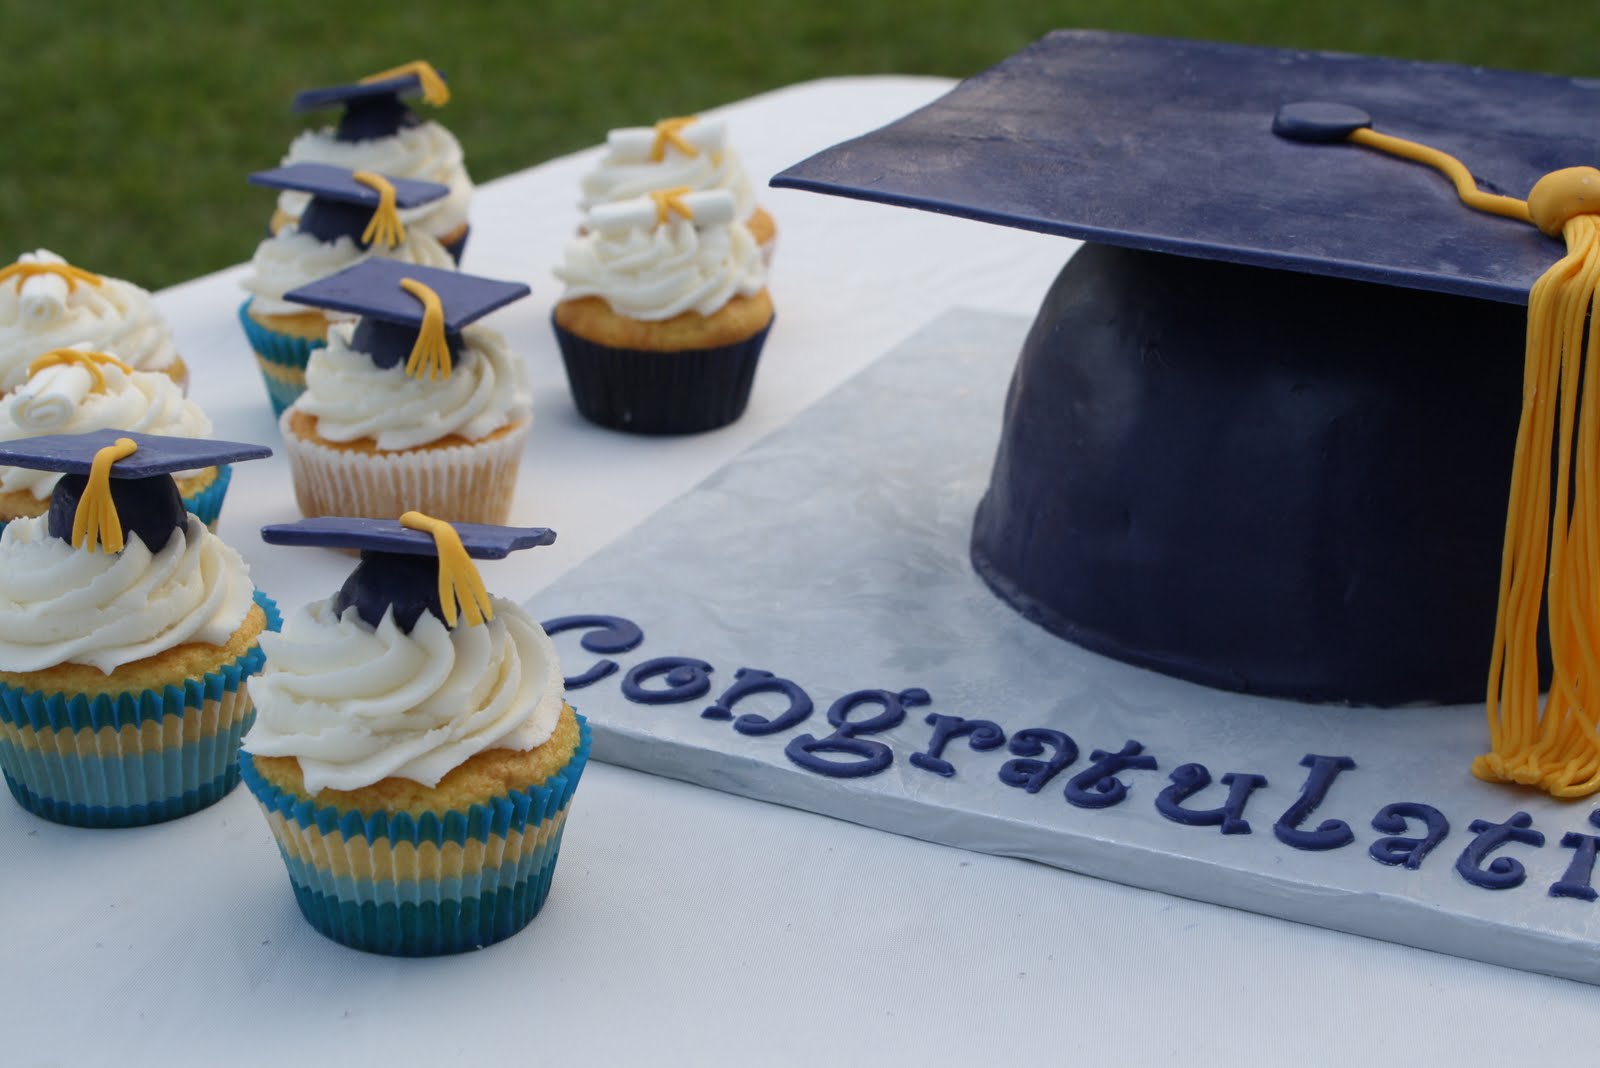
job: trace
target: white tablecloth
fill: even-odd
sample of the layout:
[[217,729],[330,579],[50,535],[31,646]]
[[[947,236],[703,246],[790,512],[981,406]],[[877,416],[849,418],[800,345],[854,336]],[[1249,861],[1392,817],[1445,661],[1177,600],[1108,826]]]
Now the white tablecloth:
[[[138,830],[90,831],[59,827],[0,803],[0,1065],[461,1062],[469,1056],[522,1064],[979,1064],[1015,1062],[1441,1063],[1590,1052],[1600,993],[1586,986],[1444,957],[1114,885],[1020,861],[966,853],[592,762],[576,799],[551,900],[526,932],[481,952],[440,960],[394,960],[352,952],[320,937],[299,916],[265,822],[245,789],[185,820]],[[779,311],[747,415],[728,430],[683,440],[637,438],[593,429],[573,412],[547,316],[559,289],[548,273],[576,222],[575,185],[594,157],[588,152],[541,165],[479,189],[466,269],[531,282],[535,294],[492,319],[531,363],[537,412],[512,521],[555,527],[558,544],[483,568],[490,588],[538,607],[537,591],[953,304],[1030,315],[1072,243],[943,217],[781,190],[761,193],[781,227],[772,291]],[[935,97],[951,84],[935,78],[827,79],[723,108],[747,165],[758,181],[819,149],[887,122]],[[236,268],[167,290],[159,296],[220,436],[272,443],[277,435],[234,311],[242,297]],[[328,594],[348,572],[348,558],[262,546],[256,528],[297,517],[282,460],[238,466],[220,532],[249,558],[258,584],[288,608]],[[994,375],[1008,375],[1015,353],[995,352]]]

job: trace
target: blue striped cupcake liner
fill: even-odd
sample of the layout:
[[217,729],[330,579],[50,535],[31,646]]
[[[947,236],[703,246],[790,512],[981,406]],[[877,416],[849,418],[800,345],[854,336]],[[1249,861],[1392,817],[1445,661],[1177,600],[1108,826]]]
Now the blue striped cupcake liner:
[[183,497],[183,502],[188,511],[196,516],[210,529],[215,529],[231,478],[231,465],[223,464],[218,467],[217,474],[213,481],[192,495]]
[[549,893],[569,805],[590,753],[591,729],[579,715],[580,743],[567,763],[541,785],[526,791],[511,791],[461,811],[419,815],[380,813],[365,815],[288,792],[262,777],[248,752],[240,755],[241,776],[267,815],[300,910],[311,926],[334,941],[363,951],[394,956],[434,956],[493,945],[523,929],[541,909]]
[[274,414],[279,415],[305,390],[305,370],[311,351],[324,346],[325,340],[298,337],[271,330],[249,316],[250,298],[239,306],[238,316],[257,360]]
[[[158,689],[94,695],[41,692],[0,683],[0,769],[12,794],[25,809],[54,822],[87,827],[126,827],[161,822],[197,811],[225,796],[239,781],[238,742],[255,717],[244,681],[259,670],[265,657],[257,644],[240,657],[204,675]],[[267,630],[277,630],[282,620],[273,601],[257,589],[253,598],[266,615]]]

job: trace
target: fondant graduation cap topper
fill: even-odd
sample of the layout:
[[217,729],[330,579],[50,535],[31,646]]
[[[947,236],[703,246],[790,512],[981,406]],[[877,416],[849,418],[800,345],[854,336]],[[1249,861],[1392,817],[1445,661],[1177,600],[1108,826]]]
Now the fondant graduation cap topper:
[[0,464],[30,469],[65,473],[53,491],[47,521],[49,534],[88,551],[121,552],[128,534],[137,534],[151,553],[161,551],[174,531],[185,527],[189,518],[172,473],[270,456],[272,451],[264,446],[228,441],[171,437],[103,429],[86,434],[45,436],[0,442]]
[[415,377],[448,378],[462,348],[460,332],[477,319],[532,292],[527,285],[381,259],[370,259],[285,294],[284,300],[356,314],[361,317],[351,342],[356,349],[368,353],[379,368],[389,368],[404,360],[407,374]]
[[369,171],[355,171],[322,163],[302,162],[250,174],[249,183],[263,187],[309,193],[312,199],[298,220],[297,229],[327,243],[348,236],[364,248],[374,244],[390,249],[404,242],[406,232],[397,211],[426,205],[447,196],[449,188],[439,183],[392,178]]
[[[1403,308],[1446,310],[1434,293],[1462,297],[1434,333],[1468,322],[1487,325],[1442,372],[1426,343],[1392,351],[1380,325],[1366,331],[1384,358],[1430,369],[1404,397],[1435,436],[1398,462],[1409,482],[1377,463],[1343,469],[1364,487],[1342,514],[1320,505],[1342,490],[1328,477],[1311,494],[1283,485],[1241,509],[1219,489],[1215,499],[1236,514],[1278,517],[1302,497],[1309,503],[1281,533],[1301,536],[1317,516],[1381,543],[1386,536],[1409,547],[1382,557],[1385,585],[1403,586],[1414,563],[1432,575],[1418,596],[1438,600],[1449,581],[1473,588],[1499,563],[1498,613],[1491,581],[1482,642],[1452,601],[1390,644],[1426,664],[1442,634],[1461,632],[1463,649],[1483,649],[1492,751],[1473,767],[1481,777],[1532,784],[1563,797],[1600,791],[1600,674],[1591,667],[1600,649],[1600,481],[1591,463],[1600,431],[1600,402],[1579,404],[1594,375],[1581,361],[1600,354],[1594,316],[1596,173],[1581,169],[1600,161],[1599,86],[1592,81],[1443,65],[1074,31],[1052,34],[913,115],[791,167],[772,184],[913,207],[1088,240],[1078,279],[1099,282],[1142,252],[1146,271],[1208,288],[1202,312],[1226,298],[1211,277],[1249,284],[1256,310],[1226,309],[1246,323],[1253,314],[1286,339],[1294,323],[1259,294],[1269,289],[1301,298],[1300,343],[1273,342],[1315,350],[1331,319],[1357,324],[1379,304],[1400,323]],[[1465,500],[1490,484],[1503,494],[1509,469],[1509,493],[1489,516],[1472,503],[1472,531],[1394,512],[1370,520],[1374,501],[1396,500],[1419,513]],[[1380,584],[1343,556],[1338,592],[1317,621],[1334,628]],[[1390,383],[1352,348],[1339,356],[1372,405],[1353,418],[1399,424],[1399,412],[1381,415]],[[1461,425],[1504,445],[1505,468],[1451,469]],[[1393,655],[1357,656],[1356,626],[1341,632],[1329,671],[1358,675]],[[1542,713],[1537,628],[1547,581],[1554,682]],[[1487,343],[1505,323],[1492,305],[1528,305],[1527,348]],[[1378,437],[1345,421],[1336,437],[1310,441],[1302,472],[1342,473],[1316,460],[1315,448]],[[1279,398],[1264,362],[1234,394]],[[1489,389],[1514,362],[1525,369],[1520,428],[1514,387]],[[1168,323],[1163,358],[1206,323]],[[1305,537],[1271,561],[1298,577],[1291,554],[1321,551]],[[980,511],[973,558],[1001,541]],[[1245,528],[1218,526],[1193,503],[1191,525],[1236,535]],[[1266,569],[1228,560],[1228,574],[1266,574]],[[1264,645],[1275,639],[1242,623],[1236,632]],[[1162,551],[1176,557],[1185,551],[1174,530]],[[1292,290],[1282,281],[1291,271],[1310,278]],[[1269,269],[1250,277],[1218,263]],[[1226,555],[1231,543],[1221,536],[1207,547]],[[1251,455],[1260,468],[1272,467],[1264,448]],[[1228,478],[1234,469],[1219,459],[1212,470]],[[1221,672],[1177,671],[1210,680]]]
[[473,626],[493,618],[492,605],[472,559],[502,559],[513,551],[552,544],[556,533],[547,529],[446,522],[412,511],[395,520],[323,517],[264,527],[260,534],[268,544],[361,550],[361,562],[335,596],[335,608],[340,614],[353,605],[361,619],[375,628],[392,608],[397,624],[408,633],[425,611],[434,615],[453,628],[460,619]]
[[430,106],[439,107],[449,102],[449,91],[442,74],[424,60],[415,61],[370,75],[352,83],[303,91],[294,96],[293,107],[296,112],[306,112],[342,104],[346,107],[336,131],[337,140],[358,141],[390,136],[420,121],[403,98],[420,95]]

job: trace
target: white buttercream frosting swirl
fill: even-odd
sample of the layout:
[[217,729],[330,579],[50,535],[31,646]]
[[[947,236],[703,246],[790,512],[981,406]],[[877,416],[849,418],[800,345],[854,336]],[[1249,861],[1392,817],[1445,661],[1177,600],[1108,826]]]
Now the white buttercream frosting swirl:
[[725,190],[734,196],[736,218],[746,221],[757,207],[752,184],[737,154],[727,144],[726,125],[720,120],[698,120],[679,129],[679,134],[695,151],[690,155],[671,142],[664,142],[660,161],[649,158],[659,137],[653,127],[619,128],[608,133],[605,153],[598,165],[580,180],[580,206],[584,211],[600,204],[635,198],[656,190],[686,187],[697,191]]
[[463,347],[448,379],[407,376],[404,362],[380,369],[368,354],[351,346],[355,323],[331,324],[326,347],[312,350],[306,369],[306,391],[294,402],[294,409],[317,417],[317,436],[338,443],[372,438],[380,451],[415,448],[454,435],[477,442],[507,425],[531,420],[531,391],[524,362],[511,353],[501,333],[476,324],[462,331]]
[[[212,435],[212,424],[201,409],[183,395],[181,388],[168,376],[154,372],[126,372],[113,365],[100,365],[105,389],[95,390],[91,372],[79,365],[61,364],[42,368],[0,402],[0,442],[48,434],[79,434],[104,429],[128,430],[146,434],[203,439]],[[47,499],[60,479],[61,473],[0,465],[0,494],[28,490],[37,501]]]
[[[765,288],[767,277],[761,254],[747,227],[738,222],[720,223],[729,213],[730,194],[719,192],[690,194],[682,199],[696,210],[694,220],[673,213],[665,223],[655,224],[657,208],[649,198],[598,207],[591,213],[588,231],[567,244],[563,263],[553,272],[566,286],[562,299],[601,297],[619,315],[642,321],[662,321],[691,310],[710,317],[735,296],[753,296]],[[612,225],[626,219],[634,225]]]
[[248,568],[237,552],[211,533],[199,519],[190,514],[186,528],[174,531],[161,551],[152,554],[137,535],[130,532],[121,553],[86,552],[48,534],[48,516],[11,520],[0,534],[0,670],[25,673],[69,663],[92,666],[107,674],[120,666],[155,655],[185,643],[226,644],[251,609],[253,594]]
[[394,776],[431,786],[469,758],[492,747],[525,752],[546,741],[554,731],[563,703],[563,677],[552,641],[524,609],[504,599],[493,598],[494,619],[481,625],[447,628],[437,617],[425,612],[407,635],[388,612],[375,629],[362,620],[353,607],[339,615],[330,599],[312,603],[290,617],[279,634],[263,634],[261,641],[267,659],[262,673],[247,682],[258,717],[242,746],[253,755],[297,757],[308,791],[358,789]]
[[282,300],[285,293],[371,258],[380,258],[444,269],[455,270],[455,262],[438,240],[419,226],[407,226],[405,240],[393,248],[374,245],[366,249],[346,235],[329,243],[288,226],[262,241],[252,257],[251,270],[242,284],[252,295],[251,311],[268,315],[288,315],[309,311],[308,306]]
[[[474,186],[465,167],[462,148],[453,134],[437,121],[429,120],[387,136],[356,141],[338,141],[332,127],[304,131],[292,141],[282,163],[318,162],[355,170],[370,170],[389,177],[436,182],[448,186],[451,192],[440,200],[398,213],[408,227],[415,223],[435,238],[446,236],[466,221]],[[279,196],[278,209],[292,218],[298,218],[309,202],[310,195],[299,191],[285,191]]]
[[[158,311],[149,292],[129,282],[103,276],[99,285],[80,280],[69,288],[66,280],[54,275],[43,274],[0,284],[0,390],[14,389],[27,379],[27,368],[34,358],[50,350],[85,343],[94,350],[112,352],[135,369],[160,371],[171,366],[177,357],[170,329]],[[65,264],[62,258],[44,249],[19,256],[20,263]]]

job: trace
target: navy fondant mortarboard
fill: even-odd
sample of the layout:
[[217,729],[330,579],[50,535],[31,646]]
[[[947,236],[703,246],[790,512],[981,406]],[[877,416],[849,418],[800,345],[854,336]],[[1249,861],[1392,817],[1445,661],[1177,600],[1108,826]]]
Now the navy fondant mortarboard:
[[[1045,298],[1016,368],[988,490],[976,509],[971,559],[994,590],[1029,618],[1092,649],[1211,685],[1311,700],[1385,704],[1482,701],[1487,678],[1491,750],[1472,769],[1482,778],[1534,784],[1564,797],[1600,791],[1600,677],[1587,665],[1600,641],[1600,482],[1590,470],[1600,404],[1578,399],[1600,368],[1583,367],[1600,254],[1600,132],[1595,84],[1577,79],[1416,62],[1066,30],[1050,35],[910,116],[788,168],[772,184],[924,209],[1085,240]],[[1554,678],[1541,711],[1541,675]]]
[[441,370],[447,378],[452,361],[460,355],[460,330],[483,316],[532,292],[525,283],[501,281],[462,273],[371,258],[287,293],[284,300],[359,315],[360,319],[352,343],[357,349],[369,353],[379,367],[389,367],[406,360],[408,373],[419,375]]
[[341,613],[353,605],[362,619],[375,628],[392,607],[397,624],[409,632],[423,612],[428,612],[455,626],[458,606],[469,624],[493,617],[487,610],[488,600],[471,559],[502,559],[514,551],[552,544],[557,536],[550,529],[445,522],[410,511],[397,520],[333,517],[320,517],[261,528],[262,540],[274,545],[352,549],[361,551],[361,562],[335,597],[335,609]]
[[272,455],[269,447],[239,442],[151,435],[115,430],[101,430],[83,434],[43,436],[0,442],[0,465],[64,473],[53,491],[47,520],[49,534],[78,546],[114,552],[122,550],[126,533],[136,533],[153,553],[164,547],[172,532],[187,525],[187,513],[172,474]]
[[312,198],[297,222],[297,229],[327,243],[346,235],[365,247],[375,242],[391,247],[404,239],[404,231],[394,210],[420,207],[447,196],[450,188],[440,183],[395,178],[314,162],[300,162],[250,174],[249,183],[268,188],[309,193]]
[[449,93],[443,75],[425,61],[418,60],[367,77],[351,83],[308,90],[296,94],[293,103],[294,111],[306,112],[337,106],[345,107],[335,134],[340,141],[358,141],[390,136],[402,129],[420,122],[406,102],[406,98],[420,96],[430,105],[437,107],[449,102]]

